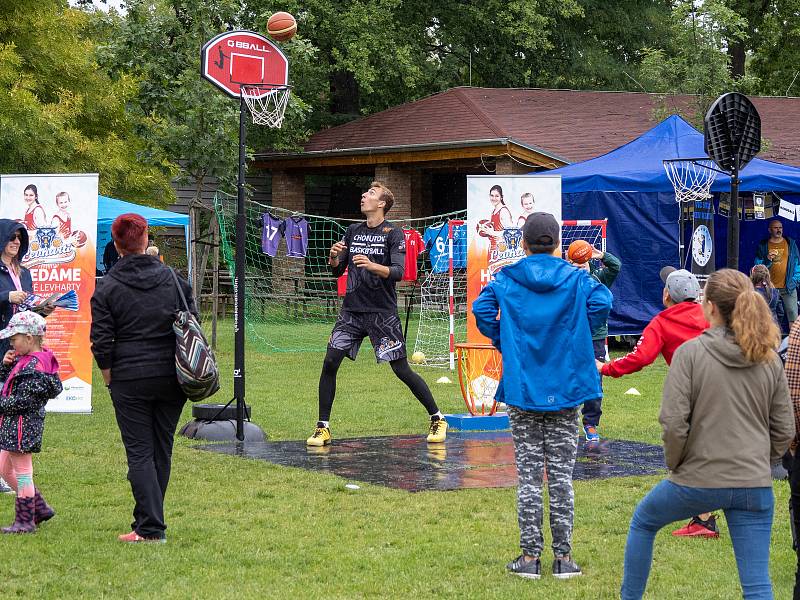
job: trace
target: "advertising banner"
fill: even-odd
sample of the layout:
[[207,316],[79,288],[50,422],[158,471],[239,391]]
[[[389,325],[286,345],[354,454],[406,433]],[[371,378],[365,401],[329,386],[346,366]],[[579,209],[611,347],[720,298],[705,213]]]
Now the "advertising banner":
[[44,299],[73,291],[77,300],[77,311],[58,308],[48,317],[45,345],[53,351],[60,365],[59,373],[64,389],[60,396],[48,403],[47,410],[58,412],[91,412],[92,357],[89,340],[91,318],[90,299],[94,291],[96,270],[96,242],[98,195],[98,174],[93,174],[67,175],[3,175],[0,179],[0,218],[16,220],[27,228],[29,239],[29,251],[22,259],[22,266],[30,270],[33,286],[32,293]]
[[[561,221],[561,176],[529,176],[467,176],[467,183],[467,302],[469,308],[483,288],[501,268],[518,260],[524,256],[522,244],[522,226],[527,216],[534,212],[547,212],[553,214],[557,221]],[[473,343],[488,343],[487,339],[478,332],[471,309],[467,313],[467,341]]]

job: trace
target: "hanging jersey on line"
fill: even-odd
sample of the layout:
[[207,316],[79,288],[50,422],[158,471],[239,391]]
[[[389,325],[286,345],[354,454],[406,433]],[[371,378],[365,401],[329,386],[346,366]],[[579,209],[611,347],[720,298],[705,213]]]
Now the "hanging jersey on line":
[[[448,223],[443,223],[442,225],[429,227],[425,230],[424,239],[425,246],[428,250],[432,271],[438,273],[448,272],[449,268],[448,241]],[[466,224],[453,226],[453,269],[464,269],[467,265],[467,233]]]
[[283,220],[275,217],[268,213],[264,213],[262,216],[263,225],[262,230],[262,252],[274,258],[276,256],[283,230]]
[[306,258],[308,244],[309,226],[305,218],[301,217],[287,217],[284,221],[284,234],[286,241],[287,253],[287,257],[298,258]]
[[409,228],[404,228],[403,233],[405,238],[406,250],[405,267],[403,281],[416,281],[418,276],[417,262],[418,256],[425,248],[425,244],[422,237],[415,229]]

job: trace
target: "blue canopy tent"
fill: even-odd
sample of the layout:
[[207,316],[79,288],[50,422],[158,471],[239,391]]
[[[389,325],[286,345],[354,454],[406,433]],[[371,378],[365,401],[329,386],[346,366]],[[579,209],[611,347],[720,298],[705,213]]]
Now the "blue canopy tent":
[[[564,219],[589,219],[608,218],[607,249],[620,258],[623,264],[622,272],[612,287],[615,299],[609,322],[610,335],[639,334],[655,314],[663,308],[661,297],[663,285],[658,276],[659,270],[666,265],[678,266],[678,230],[679,213],[672,186],[667,177],[662,160],[678,158],[697,158],[705,156],[703,135],[677,115],[673,115],[631,142],[599,157],[550,171],[546,175],[562,175],[562,214]],[[800,196],[800,169],[755,158],[740,173],[739,192],[776,192],[785,199],[797,203]],[[767,236],[767,222],[758,220],[741,222],[739,268],[747,274],[752,266],[758,242]],[[717,214],[715,221],[716,268],[723,268],[726,262],[727,220]],[[719,173],[712,188],[715,195],[730,190],[730,177]],[[784,221],[784,234],[797,240],[800,235],[800,223]]]
[[[183,227],[185,235],[187,254],[189,246],[189,216],[184,214],[144,206],[100,195],[98,199],[97,246],[97,268],[99,273],[105,270],[102,261],[103,250],[111,238],[111,225],[117,216],[127,213],[137,213],[146,219],[149,226]],[[188,268],[191,272],[191,263]]]

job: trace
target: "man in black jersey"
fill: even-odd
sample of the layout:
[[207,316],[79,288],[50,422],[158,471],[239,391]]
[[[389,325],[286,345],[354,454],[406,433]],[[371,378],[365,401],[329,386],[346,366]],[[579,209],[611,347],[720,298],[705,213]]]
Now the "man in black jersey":
[[354,361],[364,337],[370,337],[378,362],[388,361],[393,371],[423,405],[431,417],[427,442],[445,442],[447,424],[424,380],[410,369],[407,361],[405,343],[397,311],[396,282],[403,278],[405,259],[405,243],[402,229],[384,218],[395,201],[391,191],[379,182],[373,182],[361,198],[361,210],[367,221],[349,226],[342,241],[337,242],[330,248],[329,263],[334,277],[340,277],[348,267],[347,287],[341,310],[330,337],[319,383],[319,418],[314,433],[307,441],[308,446],[324,446],[331,443],[329,420],[335,393],[337,371],[345,356]]

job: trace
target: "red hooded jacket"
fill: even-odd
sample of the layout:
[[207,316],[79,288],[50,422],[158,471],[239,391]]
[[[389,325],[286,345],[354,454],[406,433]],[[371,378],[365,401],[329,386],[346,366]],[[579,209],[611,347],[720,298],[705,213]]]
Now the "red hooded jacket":
[[617,377],[636,372],[653,363],[660,352],[669,366],[674,352],[683,343],[700,335],[710,324],[706,321],[701,305],[694,302],[681,302],[662,311],[653,318],[642,334],[634,350],[623,357],[602,365],[601,374],[605,376]]

